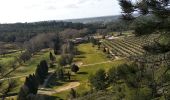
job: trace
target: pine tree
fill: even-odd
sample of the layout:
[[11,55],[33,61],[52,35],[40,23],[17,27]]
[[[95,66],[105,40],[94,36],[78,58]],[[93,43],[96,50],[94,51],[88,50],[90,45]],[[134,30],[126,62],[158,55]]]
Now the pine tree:
[[48,74],[48,65],[46,60],[42,60],[41,62],[40,60],[40,64],[42,71],[43,69],[43,73],[46,77]]
[[55,58],[51,52],[50,52],[49,56],[51,61],[54,62],[55,60]]
[[37,68],[35,72],[35,75],[39,81],[40,84],[44,84],[43,83],[48,74],[48,65],[46,61],[44,60],[42,60],[38,66],[37,64]]
[[36,76],[34,74],[32,75],[28,75],[30,76],[26,77],[24,84],[21,88],[19,93],[18,96],[17,100],[30,100],[29,97],[31,97],[29,96],[34,97],[32,96],[31,95],[35,95],[34,96],[35,97],[37,93],[39,84]]
[[[133,16],[134,12],[137,12],[141,14],[142,15],[149,15],[147,14],[155,16],[157,21],[155,21],[152,25],[154,25],[154,27],[154,28],[151,29],[153,33],[156,30],[161,30],[165,31],[170,28],[168,24],[169,23],[168,19],[170,18],[170,8],[169,3],[170,5],[170,0],[142,0],[135,2],[132,3],[132,0],[119,0],[119,5],[120,5],[123,12],[122,13],[123,20],[124,19],[130,21],[128,20],[132,20],[136,18]],[[157,24],[155,25],[154,24]]]
[[37,65],[37,68],[35,72],[35,76],[36,76],[40,84],[43,84],[45,77],[44,73],[43,75],[43,71],[40,66],[41,65]]

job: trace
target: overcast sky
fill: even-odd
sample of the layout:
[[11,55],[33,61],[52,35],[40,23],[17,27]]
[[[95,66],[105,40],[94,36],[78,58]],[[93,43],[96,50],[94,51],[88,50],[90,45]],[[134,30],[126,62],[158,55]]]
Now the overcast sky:
[[101,16],[112,15],[116,15],[120,14],[121,11],[119,6],[117,0],[0,0],[0,23],[6,23],[25,22],[43,21],[46,20],[57,20],[68,19],[81,18],[90,17]]

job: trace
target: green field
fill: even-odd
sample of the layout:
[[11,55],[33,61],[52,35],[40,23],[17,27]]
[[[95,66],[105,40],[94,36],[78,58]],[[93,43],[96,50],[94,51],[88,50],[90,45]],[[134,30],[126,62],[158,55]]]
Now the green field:
[[[92,44],[89,43],[85,44],[81,44],[75,47],[78,49],[79,53],[79,54],[74,57],[73,63],[81,62],[82,65],[79,66],[80,69],[78,73],[76,74],[72,73],[71,80],[72,81],[80,82],[80,84],[76,89],[77,93],[81,95],[86,92],[90,90],[90,85],[88,81],[88,79],[90,75],[95,73],[98,69],[104,69],[106,70],[114,66],[116,66],[125,62],[127,61],[124,59],[115,61],[111,61],[111,60],[107,58],[106,54],[104,54],[100,49],[99,51],[97,47],[92,47]],[[18,78],[16,79],[18,84],[14,92],[18,92],[20,88],[24,82],[25,81],[25,75],[28,75],[34,73],[37,65],[38,65],[41,60],[47,60],[49,63],[49,52],[53,51],[50,49],[45,49],[37,53],[28,61],[22,65],[20,66],[13,72],[9,75],[11,77],[24,76],[24,77]],[[4,57],[1,57],[1,61],[7,63],[8,63],[17,56],[21,55],[20,54],[20,52],[16,52],[16,53],[9,54]],[[64,99],[66,99],[68,95],[70,90],[62,92],[55,94],[54,93],[54,97],[58,97]],[[64,86],[68,84],[69,82],[67,81],[65,82],[61,82],[64,84],[52,87],[54,89],[56,89],[62,86]],[[57,59],[58,59],[59,55],[56,55]],[[67,68],[66,68],[65,70],[71,70]],[[102,62],[106,62],[107,63],[102,63]],[[109,61],[111,62],[108,62]],[[101,63],[103,64],[100,64]]]
[[[30,60],[23,64],[19,66],[17,66],[19,67],[7,76],[10,77],[20,77],[15,79],[13,79],[17,81],[17,85],[18,85],[14,91],[11,92],[18,92],[20,88],[23,84],[25,80],[25,76],[29,76],[29,74],[33,74],[35,71],[37,66],[41,60],[45,60],[49,61],[49,53],[53,50],[51,49],[45,49],[43,50],[42,50],[34,55],[33,56]],[[8,65],[6,63],[8,63],[12,61],[12,59],[13,61],[15,57],[19,57],[20,53],[21,52],[15,52],[17,53],[8,54],[3,57],[2,56],[0,61],[3,62],[4,65]],[[11,68],[9,66],[7,66],[6,69],[8,72]]]
[[[95,73],[98,69],[104,69],[106,70],[110,68],[126,62],[126,60],[124,59],[121,60],[113,61],[107,63],[94,65],[84,66],[80,67],[80,68],[79,72],[75,75],[71,77],[73,81],[74,80],[78,80],[76,81],[80,82],[80,86],[77,87],[76,90],[79,95],[81,95],[86,92],[90,90],[90,85],[88,81],[88,79],[90,75]],[[86,64],[90,64],[104,62],[109,60],[103,52],[97,49],[97,47],[92,47],[92,44],[88,43],[89,44],[81,44],[77,46],[79,52],[81,52],[81,54],[76,56],[74,60],[74,61],[78,61],[83,63],[83,65]],[[56,96],[60,98],[65,99],[66,99],[68,94],[69,94],[69,91],[63,91],[65,92],[58,93],[53,96]]]

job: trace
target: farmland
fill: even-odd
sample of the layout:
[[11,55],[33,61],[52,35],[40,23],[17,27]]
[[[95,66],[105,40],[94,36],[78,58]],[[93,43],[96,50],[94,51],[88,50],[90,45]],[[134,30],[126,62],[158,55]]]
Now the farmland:
[[[28,2],[21,2],[17,1],[11,2],[12,6],[7,2],[1,2],[3,11],[0,17],[2,17],[0,22],[0,99],[5,100],[170,100],[170,4],[169,0],[139,0],[135,1],[131,0],[118,0],[117,2],[113,2],[114,6],[108,1],[97,0],[85,1],[79,0],[67,2],[63,0],[60,3],[58,0],[54,1],[33,1]],[[102,13],[105,15],[116,13],[115,11],[121,12],[121,15],[109,16],[104,17]],[[94,16],[93,18],[80,18],[83,17]],[[103,16],[103,17],[95,17],[97,15]],[[110,7],[114,7],[110,11]],[[111,12],[114,8],[115,12]],[[59,20],[55,18],[60,18]]]

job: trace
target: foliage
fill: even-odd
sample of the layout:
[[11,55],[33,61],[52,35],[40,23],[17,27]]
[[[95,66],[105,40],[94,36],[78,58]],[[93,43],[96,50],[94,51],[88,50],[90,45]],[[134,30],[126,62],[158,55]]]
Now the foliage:
[[1,31],[0,38],[1,41],[12,42],[16,42],[14,41],[21,42],[28,41],[28,40],[37,35],[41,33],[57,33],[67,28],[80,29],[85,28],[83,27],[87,27],[84,24],[78,23],[65,22],[49,21],[43,21],[41,22],[27,23],[23,23],[7,24],[1,24],[0,27],[1,27],[0,30]]
[[91,94],[91,92],[87,94],[80,97],[76,98],[76,100],[118,100],[113,96],[116,94],[106,91],[97,91],[93,92]]
[[[123,99],[136,100],[136,99],[143,100],[147,100],[164,97],[165,99],[168,97],[168,93],[167,92],[169,88],[169,73],[168,69],[160,73],[160,76],[162,76],[158,78],[156,74],[152,74],[156,72],[156,69],[154,68],[149,68],[139,62],[138,63],[127,64],[123,64],[116,67],[112,67],[111,70],[110,68],[106,74],[104,70],[101,70],[97,71],[95,75],[92,75],[89,79],[90,82],[93,88],[94,88],[97,90],[103,90],[110,87],[113,89],[114,97],[115,98],[119,99]],[[103,87],[105,88],[100,88]]]
[[59,52],[60,48],[60,43],[61,41],[58,35],[53,39],[53,45],[54,53],[56,56]]
[[102,90],[106,89],[106,74],[104,70],[103,69],[99,69],[101,70],[98,70],[95,74],[90,76],[89,80],[92,86],[97,90]]
[[35,75],[29,75],[29,77],[26,77],[26,79],[24,85],[26,85],[29,89],[29,93],[37,94],[38,88],[38,84],[39,86],[38,81]]
[[150,34],[158,30],[161,31],[168,31],[170,29],[169,26],[170,10],[169,3],[170,3],[169,0],[142,0],[133,2],[130,0],[119,0],[119,3],[122,9],[123,13],[122,12],[123,19],[128,20],[132,20],[136,18],[133,15],[134,12],[138,12],[142,15],[147,16],[145,17],[154,16],[155,18],[155,20],[151,22],[152,21],[148,22],[147,21],[143,23],[137,24],[137,27],[135,29],[135,33],[138,35],[146,34]]
[[115,67],[111,67],[113,68],[110,68],[107,74],[108,76],[108,83],[115,83],[118,78],[118,76],[117,69]]
[[44,60],[42,60],[38,66],[37,64],[37,68],[35,72],[35,75],[39,81],[40,84],[44,84],[43,83],[45,79],[48,74],[48,65],[46,61]]
[[76,92],[72,87],[70,93],[70,98],[73,99],[77,97],[77,93]]
[[55,73],[56,73],[56,75],[57,79],[62,80],[64,80],[64,69],[62,67],[58,67]]
[[161,53],[165,53],[169,51],[170,51],[170,47],[168,43],[168,45],[164,45],[159,43],[154,43],[156,44],[148,45],[144,46],[143,48],[150,53],[155,54]]
[[31,58],[31,53],[28,51],[26,51],[22,53],[20,57],[20,58],[24,63]]
[[50,51],[49,57],[52,62],[54,62],[56,58],[55,57]]
[[77,65],[73,64],[72,66],[71,64],[71,71],[76,73],[77,72],[79,71],[79,67]]
[[93,37],[91,37],[90,40],[93,45],[93,46],[98,44],[100,42]]
[[0,92],[2,99],[3,100],[5,100],[6,96],[8,96],[8,94],[14,90],[17,86],[17,82],[14,80],[9,79],[7,82],[2,82],[1,80],[0,85]]
[[74,43],[70,41],[66,42],[68,43],[63,44],[61,50],[62,50],[62,54],[75,54],[74,50],[75,52]]
[[119,0],[119,3],[124,14],[121,16],[126,20],[132,20],[133,18],[132,13],[135,11],[134,6],[130,0]]
[[64,66],[68,64],[71,64],[73,59],[73,55],[71,54],[62,54],[59,60],[59,64],[62,66]]
[[34,75],[29,75],[28,78],[27,76],[24,84],[21,88],[19,93],[18,96],[17,100],[30,100],[30,98],[35,98],[38,90],[39,83],[36,76]]

